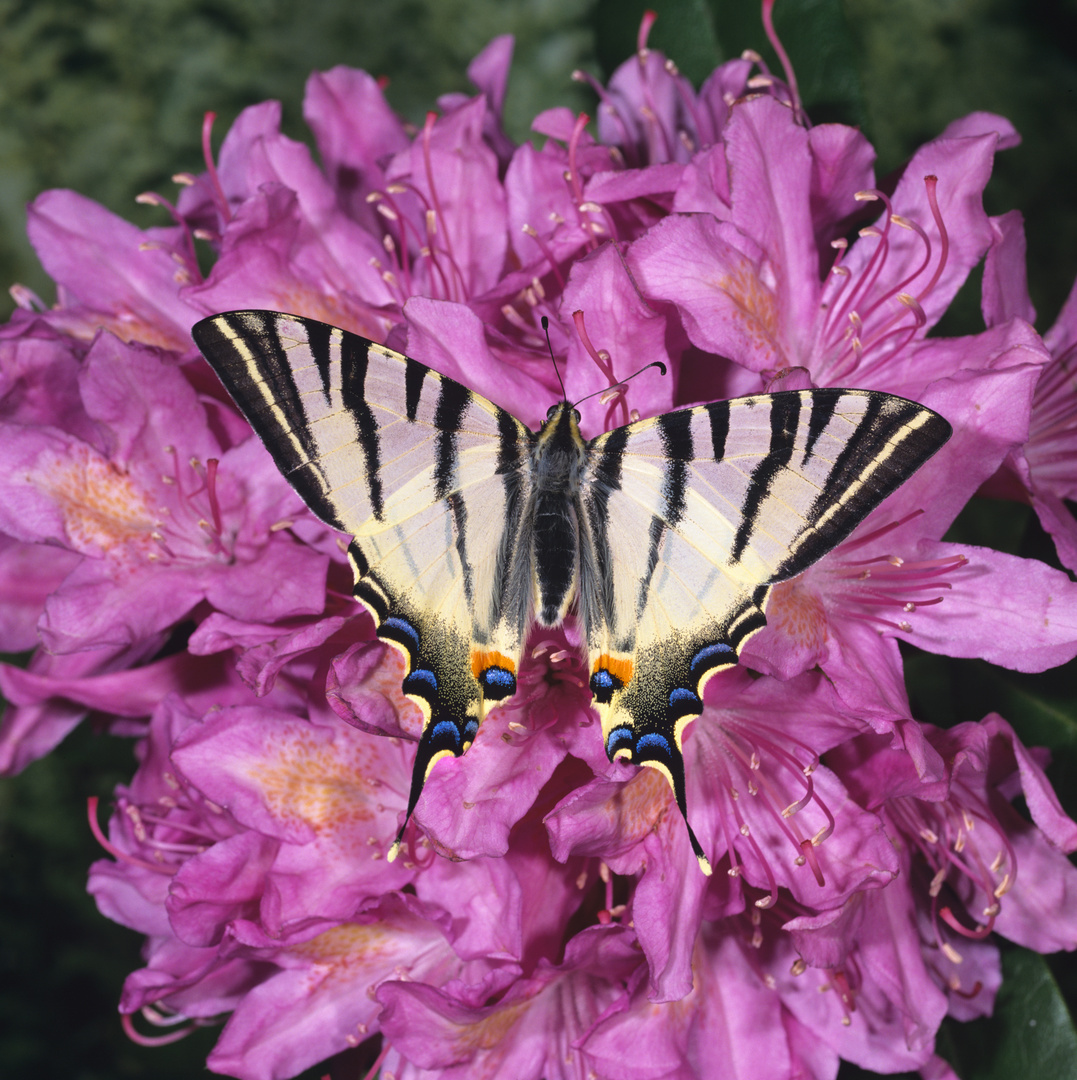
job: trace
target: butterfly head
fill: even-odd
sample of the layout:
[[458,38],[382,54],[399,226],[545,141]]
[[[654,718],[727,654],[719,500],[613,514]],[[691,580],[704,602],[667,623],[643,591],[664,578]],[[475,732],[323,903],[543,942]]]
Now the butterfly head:
[[585,442],[580,431],[580,413],[567,401],[563,400],[550,407],[538,433],[532,452],[532,483],[544,490],[562,490],[566,484],[572,490],[577,490],[585,461]]
[[564,400],[551,405],[547,411],[546,418],[543,427],[556,419],[560,414],[570,411],[577,426],[581,421],[581,413],[567,401]]
[[[574,429],[578,432],[581,416],[577,406],[601,394],[604,403],[607,396],[625,392],[625,383],[652,367],[657,367],[663,376],[668,372],[665,364],[660,361],[652,361],[624,379],[594,391],[579,399],[574,403],[569,402],[566,388],[558,367],[549,335],[549,319],[544,315],[541,319],[541,324],[546,336],[548,350],[562,393],[562,400],[549,407],[543,426],[543,431],[554,426],[553,421],[560,416],[572,415]],[[576,311],[573,316],[585,348],[594,358],[602,372],[610,374],[608,353],[595,351],[582,327],[583,311]]]

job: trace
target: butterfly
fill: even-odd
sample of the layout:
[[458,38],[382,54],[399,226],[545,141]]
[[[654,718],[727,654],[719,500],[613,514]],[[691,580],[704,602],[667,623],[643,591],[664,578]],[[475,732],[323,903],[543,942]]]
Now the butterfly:
[[589,683],[608,757],[657,769],[670,784],[700,866],[709,875],[711,865],[688,821],[682,743],[684,727],[701,712],[708,678],[734,663],[747,640],[762,628],[771,585],[796,576],[832,549],[951,436],[944,418],[913,402],[876,391],[829,388],[761,394],[689,408],[637,421],[585,441],[572,403],[554,403],[537,433],[505,410],[414,359],[319,321],[268,311],[238,311],[211,316],[193,327],[193,338],[292,486],[321,521],[353,537],[346,552],[355,576],[354,595],[375,616],[378,637],[402,651],[408,668],[401,687],[424,714],[405,818],[388,858],[395,858],[424,785],[439,760],[467,751],[489,706],[509,700],[516,690],[523,645],[532,622],[551,628],[576,611],[587,647]]

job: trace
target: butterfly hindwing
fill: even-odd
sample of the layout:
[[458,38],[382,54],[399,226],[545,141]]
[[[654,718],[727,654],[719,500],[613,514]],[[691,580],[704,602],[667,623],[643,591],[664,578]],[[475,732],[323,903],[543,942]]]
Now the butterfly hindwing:
[[[609,756],[656,767],[668,777],[683,813],[685,804],[681,733],[686,722],[702,711],[703,687],[711,674],[734,663],[744,643],[765,624],[764,611],[771,584],[797,575],[848,536],[854,527],[948,439],[950,426],[933,412],[903,399],[876,392],[826,388],[736,399],[660,416],[601,435],[589,445],[589,481],[584,501],[588,555],[581,562],[580,603],[588,633],[592,670],[591,681]],[[695,852],[706,870],[704,854],[689,828]]]
[[531,433],[509,413],[412,359],[344,331],[301,317],[253,311],[221,314],[197,324],[192,335],[290,483],[319,518],[354,537],[347,552],[356,577],[355,594],[376,617],[379,636],[403,652],[409,666],[402,688],[421,708],[424,718],[405,820],[410,817],[430,769],[442,756],[462,754],[473,740],[487,703],[509,698],[515,691],[520,645],[531,599],[515,569],[530,556],[519,544],[522,511],[527,500]]

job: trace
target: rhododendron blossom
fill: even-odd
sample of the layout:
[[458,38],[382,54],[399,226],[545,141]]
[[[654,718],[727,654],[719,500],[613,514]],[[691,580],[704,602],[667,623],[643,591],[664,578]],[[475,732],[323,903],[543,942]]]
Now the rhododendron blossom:
[[[187,176],[178,201],[148,196],[170,223],[145,233],[72,192],[45,192],[30,208],[30,237],[59,290],[55,307],[17,288],[18,309],[0,339],[0,652],[33,651],[26,669],[1,664],[0,768],[11,774],[49,751],[91,711],[115,735],[139,738],[139,767],[114,798],[89,885],[102,913],[146,936],[145,963],[124,985],[119,1007],[131,1037],[153,1043],[147,1026],[224,1024],[208,1067],[245,1080],[285,1079],[342,1052],[384,1078],[834,1078],[842,1058],[872,1070],[946,1074],[934,1042],[941,1020],[989,1015],[1001,977],[995,933],[1038,951],[1077,948],[1077,835],[1031,751],[999,714],[941,731],[912,715],[899,645],[1036,672],[1077,656],[1077,583],[1043,563],[944,538],[961,509],[985,486],[1032,502],[1068,566],[1077,568],[1077,530],[1063,501],[1073,494],[1075,298],[1044,342],[1030,326],[1020,216],[988,217],[980,199],[996,154],[1019,140],[1008,121],[982,112],[956,122],[915,154],[892,190],[877,183],[867,138],[842,124],[811,126],[791,77],[778,78],[753,54],[722,64],[698,91],[647,43],[645,18],[637,54],[600,86],[597,125],[557,108],[535,118],[536,144],[513,145],[500,121],[513,44],[498,38],[471,65],[477,96],[448,95],[416,130],[394,116],[372,76],[342,67],[310,77],[304,112],[321,158],[281,133],[275,103],[247,108],[213,154],[207,119],[204,173]],[[703,713],[684,730],[688,815],[716,873],[701,874],[669,785],[654,771],[606,758],[576,619],[530,632],[514,698],[487,714],[469,751],[432,769],[396,862],[387,858],[404,818],[422,713],[400,689],[405,665],[352,596],[345,541],[303,507],[192,344],[189,328],[208,314],[261,307],[323,320],[401,350],[537,426],[561,394],[541,320],[586,436],[693,403],[781,388],[864,387],[916,399],[951,422],[953,439],[827,557],[772,592],[766,626],[706,689]],[[928,336],[971,270],[984,259],[984,332],[959,339]],[[668,377],[628,378],[658,360]]]

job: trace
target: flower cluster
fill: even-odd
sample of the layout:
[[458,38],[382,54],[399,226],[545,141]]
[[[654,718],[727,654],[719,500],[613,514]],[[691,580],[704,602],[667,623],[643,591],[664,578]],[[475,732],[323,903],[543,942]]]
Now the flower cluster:
[[[841,1058],[875,1070],[947,1074],[933,1047],[940,1020],[989,1014],[1001,975],[992,932],[1042,951],[1077,947],[1077,826],[1062,813],[1037,755],[998,714],[943,731],[917,721],[908,704],[898,643],[1035,672],[1077,656],[1077,584],[1045,564],[943,539],[959,510],[988,482],[1033,502],[1066,564],[1077,569],[1077,529],[1063,501],[1077,491],[1076,292],[1044,343],[1030,326],[1020,217],[988,218],[980,200],[995,154],[1018,139],[1000,116],[972,114],[921,148],[887,191],[874,180],[872,147],[855,128],[809,125],[792,86],[750,55],[720,66],[697,92],[645,39],[636,54],[601,87],[597,129],[561,108],[535,118],[540,145],[513,145],[499,123],[512,42],[495,40],[470,67],[479,95],[445,97],[418,131],[396,118],[373,77],[343,67],[310,78],[304,110],[322,161],[282,134],[273,102],[240,115],[201,175],[187,177],[168,226],[143,232],[72,192],[46,192],[30,206],[30,236],[60,295],[51,309],[23,289],[0,348],[0,651],[35,650],[27,669],[1,666],[0,768],[11,773],[52,749],[84,716],[141,741],[138,771],[120,790],[88,886],[104,914],[146,935],[145,965],[126,980],[120,1012],[186,1028],[228,1016],[208,1066],[248,1080],[285,1078],[352,1047],[389,1077],[834,1078]],[[319,318],[403,350],[537,425],[559,393],[539,322],[546,316],[570,400],[610,387],[650,360],[666,363],[670,378],[634,381],[580,406],[585,435],[686,404],[779,387],[848,386],[882,389],[928,404],[954,426],[952,441],[830,555],[771,595],[767,626],[746,648],[740,666],[714,678],[684,744],[693,827],[717,872],[701,875],[667,784],[654,772],[605,759],[574,620],[530,637],[515,698],[488,714],[469,753],[431,773],[404,858],[386,860],[404,811],[421,714],[401,692],[402,662],[354,600],[341,540],[299,503],[191,343],[189,328],[207,314],[254,306]],[[927,336],[973,267],[984,258],[984,332],[958,340]],[[200,272],[196,244],[217,254],[208,276]]]

